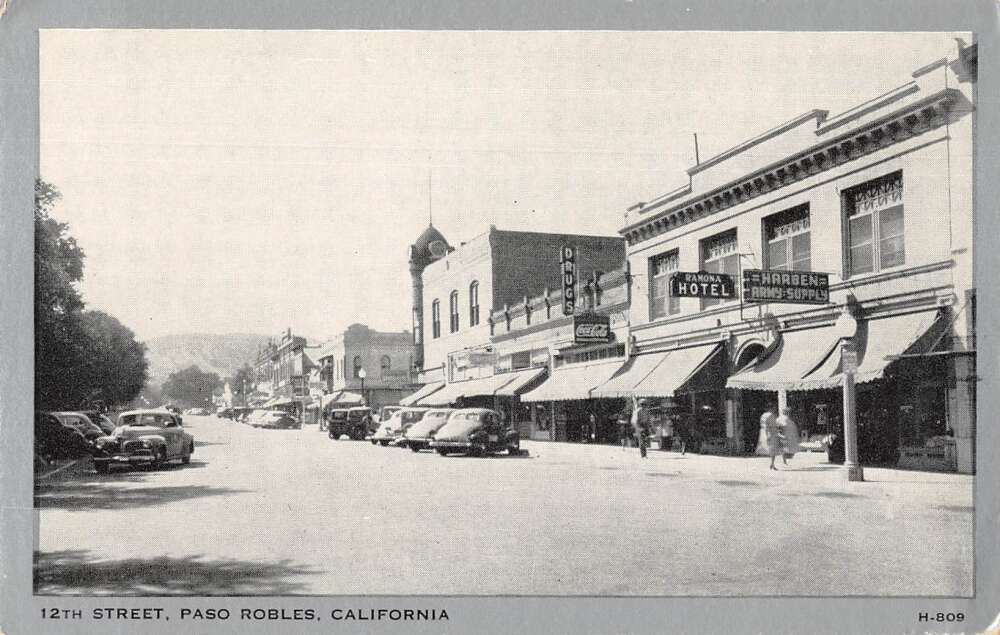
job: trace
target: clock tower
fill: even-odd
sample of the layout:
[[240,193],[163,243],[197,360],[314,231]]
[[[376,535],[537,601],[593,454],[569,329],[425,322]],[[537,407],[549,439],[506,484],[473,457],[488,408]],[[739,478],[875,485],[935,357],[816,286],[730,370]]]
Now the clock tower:
[[416,370],[422,369],[424,357],[424,341],[423,290],[422,273],[428,265],[446,256],[451,249],[443,235],[431,224],[409,248],[409,269],[411,274],[412,290],[412,304],[413,342],[415,346],[414,365]]

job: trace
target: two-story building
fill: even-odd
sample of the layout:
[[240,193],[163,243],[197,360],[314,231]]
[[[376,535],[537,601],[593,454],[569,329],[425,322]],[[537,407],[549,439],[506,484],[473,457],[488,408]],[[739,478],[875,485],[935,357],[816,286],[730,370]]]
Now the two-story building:
[[572,246],[575,250],[577,276],[582,278],[620,269],[624,261],[624,241],[618,237],[528,232],[500,230],[492,226],[488,231],[453,248],[434,227],[429,227],[410,248],[410,269],[413,280],[414,340],[421,390],[403,400],[404,404],[440,405],[450,404],[495,406],[497,396],[513,396],[531,388],[543,372],[534,361],[523,367],[520,358],[508,368],[500,362],[491,339],[497,331],[507,329],[525,310],[534,311],[538,303],[549,297],[549,309],[531,313],[529,319],[542,320],[546,313],[551,314],[551,304],[563,281],[560,253],[563,247]]
[[363,324],[352,324],[346,330],[323,345],[317,355],[321,376],[325,379],[328,396],[324,403],[340,406],[360,405],[364,403],[373,407],[396,403],[415,388],[414,347],[412,335],[409,331],[391,332],[376,331]]
[[[686,186],[628,208],[621,234],[626,240],[632,281],[630,368],[596,391],[606,396],[634,394],[671,399],[689,409],[703,438],[724,440],[732,452],[753,452],[758,440],[758,420],[763,411],[788,407],[806,433],[838,433],[842,422],[841,394],[844,372],[855,370],[861,459],[918,466],[937,461],[962,472],[974,472],[975,406],[975,285],[973,265],[973,134],[975,126],[976,48],[960,46],[956,52],[915,71],[904,84],[838,115],[814,109],[690,168]],[[706,292],[699,297],[670,284],[673,277],[701,273],[729,275],[736,292]],[[753,288],[742,291],[744,273],[747,277]],[[710,364],[716,372],[698,372]]]

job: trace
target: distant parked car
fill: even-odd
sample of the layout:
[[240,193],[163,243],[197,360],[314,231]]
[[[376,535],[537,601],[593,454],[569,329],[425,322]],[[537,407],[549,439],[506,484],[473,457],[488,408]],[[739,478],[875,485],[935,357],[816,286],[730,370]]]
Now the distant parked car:
[[93,460],[95,468],[99,473],[106,473],[112,465],[144,466],[157,468],[170,461],[180,459],[183,464],[188,464],[194,449],[194,437],[183,430],[180,416],[166,410],[135,410],[122,413],[118,419],[118,425],[112,435],[98,439],[96,443],[96,452]]
[[420,421],[429,408],[415,407],[405,407],[393,413],[388,420],[382,422],[370,439],[372,443],[387,446],[401,440],[404,433],[413,425]]
[[345,434],[354,440],[362,440],[371,433],[370,428],[372,424],[372,411],[365,407],[355,407],[347,409],[337,409],[331,410],[328,419],[328,436],[332,439],[338,439]]
[[397,406],[388,405],[382,407],[377,415],[376,414],[377,419],[376,423],[381,423],[386,421],[396,412],[403,408],[401,406]]
[[500,413],[490,409],[478,408],[460,409],[451,414],[446,424],[438,430],[430,446],[443,456],[452,453],[459,453],[475,455],[505,451],[512,455],[519,454],[519,433],[504,421]]
[[253,420],[254,427],[273,429],[296,429],[301,428],[301,422],[295,417],[286,412],[278,410],[270,410],[257,413]]
[[81,432],[74,427],[63,423],[60,418],[51,413],[36,412],[34,421],[35,445],[37,454],[47,460],[77,458],[90,455],[93,449],[92,445]]
[[420,420],[408,427],[403,434],[400,444],[408,447],[415,452],[430,448],[430,442],[434,439],[436,434],[447,422],[456,409],[449,408],[429,409]]

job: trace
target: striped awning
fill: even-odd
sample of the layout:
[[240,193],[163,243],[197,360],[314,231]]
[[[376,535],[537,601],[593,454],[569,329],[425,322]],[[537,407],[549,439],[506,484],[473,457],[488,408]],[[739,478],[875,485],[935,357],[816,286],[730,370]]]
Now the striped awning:
[[619,370],[623,364],[621,360],[592,364],[583,364],[566,366],[553,370],[545,381],[538,387],[521,395],[521,401],[528,402],[583,400],[591,398],[591,391],[605,382]]
[[632,358],[607,382],[594,389],[592,393],[593,397],[614,398],[644,397],[649,398],[669,397],[708,364],[712,361],[715,355],[721,354],[723,346],[717,343],[711,345],[694,347],[658,353],[639,355]]
[[423,398],[428,396],[444,387],[445,383],[443,382],[434,382],[423,386],[415,392],[399,400],[399,405],[404,406],[410,406],[415,404]]

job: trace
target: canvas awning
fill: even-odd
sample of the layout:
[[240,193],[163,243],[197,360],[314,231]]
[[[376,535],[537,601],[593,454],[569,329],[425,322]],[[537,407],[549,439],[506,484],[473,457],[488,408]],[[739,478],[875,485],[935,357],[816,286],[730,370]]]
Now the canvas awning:
[[414,405],[422,399],[441,389],[445,384],[442,382],[434,382],[423,386],[415,392],[399,400],[399,405],[404,406],[409,406]]
[[269,405],[274,407],[287,405],[295,402],[295,399],[284,397],[286,398],[277,398],[271,402],[269,402]]
[[362,395],[349,391],[344,390],[339,392],[336,396],[333,402],[338,405],[355,404],[361,404],[364,400]]
[[532,369],[532,370],[501,373],[490,376],[446,384],[441,390],[435,392],[413,404],[421,406],[442,406],[454,403],[460,399],[478,396],[492,396],[503,393],[499,392],[511,385],[514,390],[521,386],[525,385],[539,375],[544,369]]
[[521,401],[528,402],[559,401],[589,399],[594,388],[604,383],[622,367],[622,361],[618,361],[593,364],[572,365],[553,370],[545,381],[537,388],[521,395]]
[[607,382],[594,389],[592,393],[593,397],[612,398],[647,397],[669,397],[712,361],[724,349],[720,343],[707,346],[700,346],[658,353],[641,355],[632,358]]
[[[729,378],[727,387],[754,390],[807,390],[833,388],[842,385],[842,369],[840,347],[843,333],[831,327],[783,333],[780,345],[764,359]],[[859,322],[854,338],[858,354],[858,366],[854,381],[861,383],[873,381],[882,377],[887,366],[899,355],[911,351],[936,323],[938,313],[934,310]]]
[[503,396],[510,397],[521,394],[524,390],[530,386],[546,373],[546,368],[536,368],[532,369],[512,372],[505,375],[510,376],[510,380],[495,390],[494,394],[498,396]]
[[[869,382],[883,378],[886,369],[899,355],[920,352],[920,340],[933,329],[938,318],[937,310],[896,316],[863,322],[859,326],[856,337],[858,357],[858,365],[855,375],[855,383]],[[839,347],[829,355],[822,365],[795,385],[798,390],[833,388],[841,386],[843,382],[843,369]]]

